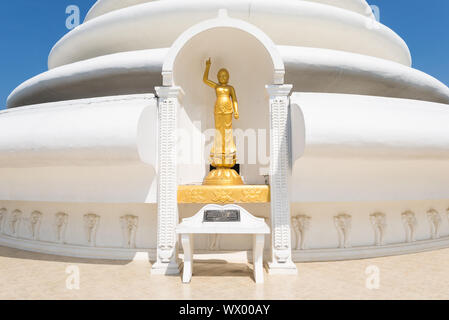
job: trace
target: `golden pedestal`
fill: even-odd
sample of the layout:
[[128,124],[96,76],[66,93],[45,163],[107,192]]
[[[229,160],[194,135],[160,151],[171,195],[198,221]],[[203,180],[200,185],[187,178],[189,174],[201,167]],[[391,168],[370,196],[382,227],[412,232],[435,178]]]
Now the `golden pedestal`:
[[234,185],[230,186],[218,185],[184,185],[178,187],[178,203],[188,204],[186,203],[194,204],[192,203],[201,204],[209,204],[211,203],[216,204],[261,203],[270,203],[270,187],[267,185]]
[[243,181],[240,175],[233,169],[221,167],[215,169],[211,171],[205,179],[203,185],[208,185],[215,186],[220,185],[220,186],[243,185]]

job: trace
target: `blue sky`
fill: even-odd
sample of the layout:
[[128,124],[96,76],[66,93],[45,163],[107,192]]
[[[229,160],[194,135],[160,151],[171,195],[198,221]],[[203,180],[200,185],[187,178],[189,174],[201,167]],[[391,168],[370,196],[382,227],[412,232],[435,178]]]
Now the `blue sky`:
[[[0,5],[0,19],[2,26],[0,30],[1,42],[0,65],[1,69],[0,86],[0,108],[5,106],[7,97],[12,90],[23,81],[47,70],[47,58],[51,48],[56,41],[69,31],[65,27],[66,16],[66,6],[71,5],[78,5],[83,19],[95,0],[15,0],[11,1],[1,0]],[[369,4],[376,5],[380,8],[380,16],[381,22],[397,32],[407,43],[411,51],[413,59],[413,67],[428,73],[449,86],[449,0],[371,0]]]

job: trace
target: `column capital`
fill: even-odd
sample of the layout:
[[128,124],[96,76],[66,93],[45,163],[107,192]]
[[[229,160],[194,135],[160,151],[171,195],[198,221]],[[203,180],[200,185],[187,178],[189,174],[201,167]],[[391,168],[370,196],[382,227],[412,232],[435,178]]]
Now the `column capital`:
[[178,86],[158,86],[160,87],[155,87],[155,90],[158,97],[164,99],[168,99],[172,98],[176,99],[181,100],[184,95],[184,92],[182,88]]
[[293,85],[288,84],[285,84],[281,85],[266,85],[266,89],[270,97],[270,98],[275,97],[284,97],[289,96],[292,90],[293,86]]

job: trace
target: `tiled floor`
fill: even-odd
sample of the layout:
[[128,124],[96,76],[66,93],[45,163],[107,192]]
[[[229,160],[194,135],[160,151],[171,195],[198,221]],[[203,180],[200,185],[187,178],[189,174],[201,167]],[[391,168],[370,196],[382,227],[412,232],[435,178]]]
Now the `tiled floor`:
[[[152,276],[150,272],[151,264],[144,262],[133,262],[90,260],[60,257],[33,253],[0,247],[0,299],[408,299],[449,299],[449,249],[409,255],[354,261],[298,264],[299,276],[265,276],[265,285],[256,285],[252,280],[251,265],[228,263],[217,261],[200,262],[195,265],[194,276],[190,285],[182,284],[179,276],[166,277],[162,276]],[[67,279],[72,276],[65,271],[68,266],[78,266],[80,273],[80,289],[69,290],[66,286]],[[369,276],[365,273],[370,266],[376,266],[380,272],[379,288],[372,290],[366,288],[366,281]]]

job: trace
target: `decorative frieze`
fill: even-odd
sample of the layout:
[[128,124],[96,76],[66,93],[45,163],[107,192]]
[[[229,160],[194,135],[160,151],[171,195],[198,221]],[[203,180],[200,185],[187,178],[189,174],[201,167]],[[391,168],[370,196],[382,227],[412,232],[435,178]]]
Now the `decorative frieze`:
[[92,213],[91,213],[84,215],[83,219],[84,223],[84,227],[86,239],[87,244],[93,247],[97,246],[96,245],[96,236],[100,220],[100,216],[97,215]]
[[65,243],[65,239],[66,231],[68,223],[68,218],[69,218],[68,214],[61,212],[55,214],[54,228],[55,236],[55,241],[59,243],[64,244]]
[[376,246],[380,246],[384,245],[384,239],[387,226],[387,224],[386,215],[383,213],[377,212],[370,215],[370,221],[374,230],[374,235],[375,239],[374,241]]
[[138,225],[139,218],[137,216],[129,215],[125,215],[120,218],[120,222],[122,231],[123,239],[123,247],[128,248],[136,248],[136,237]]
[[401,216],[405,230],[406,236],[406,242],[410,243],[415,241],[415,234],[418,223],[416,217],[415,213],[411,211],[405,211],[407,212],[403,212]]
[[352,216],[347,214],[342,213],[336,216],[334,216],[334,223],[337,230],[339,242],[339,248],[349,248],[351,247],[350,240],[350,236],[352,225]]
[[292,218],[292,225],[295,232],[296,238],[296,250],[305,250],[307,247],[307,235],[310,228],[311,221],[311,217],[310,217],[306,215],[296,215],[298,216]]
[[[21,210],[10,211],[6,208],[0,208],[0,233],[3,232],[12,237],[22,237],[26,231],[26,238],[39,241],[39,235],[44,216],[40,211],[35,210],[25,217]],[[297,251],[309,249],[308,245],[312,217],[304,214],[300,214],[291,218],[293,245]],[[331,217],[338,235],[338,248],[351,248],[352,216],[344,213]],[[123,247],[132,249],[136,249],[136,236],[139,224],[139,217],[132,215],[120,216],[120,222],[123,238]],[[376,246],[384,246],[385,238],[387,227],[387,216],[380,211],[369,215],[369,221],[374,231],[374,242]],[[416,243],[418,223],[417,214],[410,210],[400,213],[401,221],[403,226],[406,243]],[[431,239],[439,239],[442,231],[444,215],[449,219],[449,208],[443,211],[438,211],[431,207],[426,213],[426,217],[429,223]],[[96,246],[97,233],[101,220],[99,215],[91,213],[82,216],[83,218],[86,243],[92,247]],[[69,214],[59,212],[54,217],[54,233],[56,242],[65,243],[65,235],[68,224]],[[221,249],[221,235],[208,235],[206,247],[213,252]],[[395,229],[395,243],[401,242],[400,235],[401,229]],[[82,230],[71,230],[80,234]],[[53,220],[49,219],[49,224]]]
[[[29,216],[25,218],[21,210],[14,210],[9,216],[7,208],[0,208],[0,232],[7,231],[8,236],[18,237],[22,226],[28,231],[26,236],[33,240],[40,241],[40,230],[44,215],[40,211],[34,210]],[[123,247],[128,248],[136,248],[136,236],[139,218],[131,215],[120,216],[120,221],[123,238]],[[83,215],[83,227],[86,244],[92,247],[97,247],[97,234],[101,218],[98,214],[91,213]],[[55,214],[52,222],[54,234],[54,241],[61,244],[66,244],[66,233],[69,219],[69,215],[63,212],[59,212]],[[82,234],[80,229],[78,234]]]
[[178,187],[178,203],[197,203],[201,204],[214,203],[226,204],[237,203],[241,204],[244,203],[265,203],[270,202],[270,187],[265,185],[222,186],[202,185],[187,185]]
[[442,223],[442,219],[438,211],[432,208],[428,210],[426,214],[430,225],[431,239],[436,239],[440,238],[440,228]]

